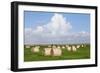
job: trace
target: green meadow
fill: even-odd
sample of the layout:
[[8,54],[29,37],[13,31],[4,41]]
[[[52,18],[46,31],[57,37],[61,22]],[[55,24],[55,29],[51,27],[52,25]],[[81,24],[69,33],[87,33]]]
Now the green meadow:
[[[39,50],[41,50],[37,53],[33,53],[31,50],[32,47],[35,47],[31,45],[31,47],[29,48],[24,48],[24,60],[25,62],[36,61],[44,61],[57,60],[69,60],[82,59],[89,59],[90,57],[90,46],[91,45],[87,44],[83,47],[81,47],[76,50],[78,51],[73,52],[75,51],[68,51],[67,48],[63,49],[61,47],[62,53],[62,55],[60,56],[51,56],[53,55],[49,56],[45,56],[44,54],[44,50],[42,50],[46,47],[48,47],[48,45],[43,46],[45,45],[38,45],[39,46],[40,46]],[[25,44],[24,46],[26,46]],[[60,44],[59,46],[61,46]],[[70,44],[70,46],[71,46],[71,45]],[[36,46],[37,46],[37,45],[36,45]]]

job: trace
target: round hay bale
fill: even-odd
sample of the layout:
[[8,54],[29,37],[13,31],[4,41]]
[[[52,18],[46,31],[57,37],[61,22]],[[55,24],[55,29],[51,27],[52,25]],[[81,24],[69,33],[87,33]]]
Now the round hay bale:
[[65,46],[62,46],[62,49],[65,49]]
[[36,47],[32,47],[31,51],[34,53],[36,53],[40,51],[39,47],[37,45]]
[[55,44],[54,46],[53,44],[52,48],[56,48]]
[[46,56],[50,56],[51,54],[51,48],[44,48],[44,55]]
[[25,48],[30,48],[30,46],[28,45],[26,45]]
[[80,45],[77,45],[76,48],[80,48]]
[[51,47],[51,45],[48,45],[48,47]]
[[62,47],[58,46],[56,47],[59,49]]
[[52,55],[55,56],[61,56],[62,54],[62,50],[58,48],[53,48],[52,51]]
[[84,47],[84,45],[81,46]]
[[69,45],[66,45],[66,47],[69,47]]
[[72,51],[75,51],[73,52],[77,51],[77,48],[75,46],[72,46]]
[[66,48],[68,49],[66,50],[71,51],[71,47],[70,46]]

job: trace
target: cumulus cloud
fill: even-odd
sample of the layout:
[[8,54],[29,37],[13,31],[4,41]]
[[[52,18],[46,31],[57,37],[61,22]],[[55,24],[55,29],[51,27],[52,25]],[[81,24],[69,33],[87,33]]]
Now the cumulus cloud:
[[34,29],[33,32],[35,33],[40,33],[44,32],[44,28],[41,26],[37,26],[35,31]]
[[53,17],[52,17],[50,22],[46,25],[43,26],[48,30],[49,33],[50,31],[51,35],[58,35],[56,34],[62,35],[67,33],[69,29],[70,30],[72,28],[71,24],[67,21],[66,22],[66,18],[65,18],[60,14],[55,13]]
[[83,38],[86,42],[88,40],[89,42],[89,38],[86,37],[89,37],[89,33],[88,33],[84,31],[83,31],[76,33],[69,33],[71,34],[67,33],[72,29],[72,26],[70,22],[68,21],[67,20],[62,14],[59,14],[55,13],[52,17],[48,23],[40,26],[40,25],[35,28],[25,28],[25,44],[42,44],[40,43],[48,44],[46,43],[51,44],[49,43],[53,44],[51,43],[57,44],[58,42],[58,44],[62,43],[66,44],[64,43],[77,43],[75,42],[79,43],[84,41],[82,40]]
[[39,26],[37,26],[35,30],[32,31],[35,33],[43,33],[53,35],[63,35],[67,33],[69,29],[70,30],[72,27],[70,23],[71,22],[66,21],[66,17],[65,19],[62,14],[59,14],[55,13],[51,19],[50,22],[47,23],[47,24]]

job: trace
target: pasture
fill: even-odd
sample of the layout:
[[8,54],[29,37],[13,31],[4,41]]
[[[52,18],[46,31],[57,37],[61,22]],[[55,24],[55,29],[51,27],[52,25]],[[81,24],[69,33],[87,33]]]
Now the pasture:
[[[80,44],[80,47],[79,47],[75,49],[76,51],[69,50],[71,51],[69,51],[67,47],[65,46],[67,45],[55,45],[55,47],[58,46],[59,46],[59,47],[61,50],[62,54],[59,56],[53,56],[52,54],[47,56],[45,54],[44,48],[48,48],[48,47],[52,48],[53,45],[24,45],[24,60],[25,62],[36,61],[43,61],[58,60],[68,60],[83,59],[89,59],[90,57],[90,45],[89,44],[85,44],[84,46]],[[39,46],[38,52],[31,52],[33,51],[32,48],[36,46]],[[72,47],[74,45],[68,45]],[[76,46],[75,44],[74,46]]]

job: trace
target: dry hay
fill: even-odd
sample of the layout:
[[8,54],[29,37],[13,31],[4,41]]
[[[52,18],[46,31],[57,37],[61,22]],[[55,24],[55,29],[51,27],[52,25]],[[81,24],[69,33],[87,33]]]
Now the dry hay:
[[69,51],[71,51],[71,46],[68,46],[67,49]]
[[75,46],[72,46],[72,51],[75,51],[73,52],[77,51],[77,48]]
[[62,49],[65,49],[65,46],[62,46]]
[[84,45],[81,46],[84,47]]
[[[59,48],[44,48],[44,55],[47,56],[61,56],[62,54],[62,49],[61,51],[60,46],[57,47]],[[55,47],[55,46],[54,45],[54,47]]]
[[80,45],[77,45],[76,48],[80,48]]
[[53,48],[44,48],[44,55],[46,56],[50,56],[51,54],[51,49]]
[[51,45],[48,45],[48,47],[51,47]]
[[39,48],[41,47],[37,46],[36,47],[32,47],[31,51],[34,53],[36,53],[40,51]]
[[69,47],[69,45],[66,45],[66,47]]
[[28,45],[26,45],[25,48],[30,48],[30,46]]
[[58,46],[56,47],[59,49],[62,47]]
[[61,56],[62,54],[62,50],[59,48],[54,48],[51,50],[51,54],[54,56]]
[[55,44],[54,46],[53,44],[52,48],[56,48]]

